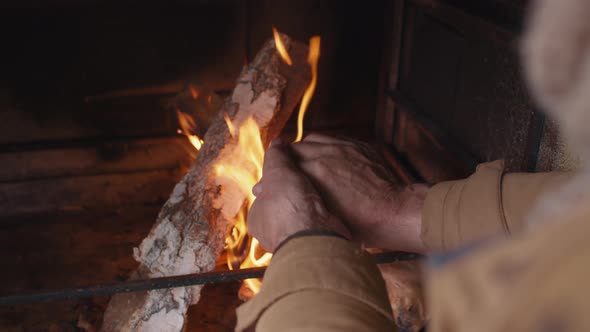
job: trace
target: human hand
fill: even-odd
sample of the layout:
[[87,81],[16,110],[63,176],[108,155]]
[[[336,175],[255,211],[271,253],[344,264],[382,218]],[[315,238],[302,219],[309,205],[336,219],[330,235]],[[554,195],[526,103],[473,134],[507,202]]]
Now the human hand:
[[268,149],[265,155],[263,170],[263,176],[259,183],[252,189],[256,198],[249,212],[248,221],[249,231],[267,251],[274,252],[278,245],[290,236],[301,231],[328,231],[336,233],[346,238],[350,238],[350,232],[343,223],[326,208],[323,200],[309,180],[297,167],[290,154],[290,146],[285,146],[275,140]]
[[425,249],[420,238],[421,224],[421,211],[428,187],[420,184],[405,186],[398,184],[377,153],[367,145],[359,142],[334,138],[316,134],[310,134],[301,142],[293,144],[292,149],[298,159],[298,165],[310,179],[326,202],[329,209],[344,221],[353,235],[353,240],[363,243],[367,246],[393,250],[399,250],[423,253]]

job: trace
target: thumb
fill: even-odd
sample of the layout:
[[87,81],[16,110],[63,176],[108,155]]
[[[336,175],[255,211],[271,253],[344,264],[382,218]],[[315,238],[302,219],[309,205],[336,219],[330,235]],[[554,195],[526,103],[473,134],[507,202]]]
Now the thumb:
[[292,158],[289,147],[285,145],[280,141],[274,139],[273,141],[268,149],[265,154],[263,168],[263,173],[276,168],[295,168],[295,164]]

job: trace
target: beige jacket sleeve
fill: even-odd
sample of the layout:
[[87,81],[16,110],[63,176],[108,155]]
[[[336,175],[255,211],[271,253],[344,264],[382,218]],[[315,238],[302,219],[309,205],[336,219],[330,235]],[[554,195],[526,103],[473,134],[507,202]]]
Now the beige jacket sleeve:
[[423,210],[422,223],[422,239],[427,248],[433,251],[446,251],[455,249],[459,246],[501,233],[508,235],[518,232],[523,227],[526,214],[532,207],[541,195],[558,187],[570,179],[572,174],[563,172],[539,173],[514,173],[504,175],[504,165],[501,160],[479,165],[473,175],[466,179],[439,183],[431,188],[427,196]]
[[[327,236],[307,236],[290,240],[276,254],[267,270],[261,292],[254,298],[237,309],[237,331],[396,331],[385,286],[380,273],[369,255],[353,244],[340,238]],[[427,196],[423,212],[422,240],[433,250],[446,250],[499,233],[516,234],[523,226],[525,216],[540,195],[559,186],[569,179],[571,175],[566,173],[511,174],[503,175],[503,163],[499,161],[480,165],[472,176],[464,180],[441,183],[432,187]],[[447,331],[450,322],[459,324],[469,306],[467,302],[449,300],[463,292],[456,287],[464,286],[458,277],[465,274],[455,265],[448,273],[441,271],[432,271],[429,294],[433,320],[431,327],[435,331]],[[477,320],[473,320],[473,325],[466,324],[461,326],[477,327]],[[514,251],[502,257],[515,257]],[[475,272],[479,269],[468,267],[468,271]],[[485,260],[487,265],[494,260]],[[494,311],[484,310],[486,314]],[[478,329],[461,329],[473,331]]]
[[236,331],[307,331],[396,331],[384,281],[371,256],[355,245],[343,239],[329,236],[306,236],[290,240],[275,255],[265,274],[262,288],[258,295],[238,308]]
[[587,282],[590,277],[590,243],[588,239],[590,235],[590,206],[586,195],[581,201],[570,204],[570,208],[561,211],[558,217],[537,224],[531,229],[508,238],[501,238],[481,245],[473,250],[464,252],[438,264],[432,264],[427,274],[427,294],[430,313],[429,332],[452,332],[548,331],[581,332],[590,330],[590,302],[588,298]]

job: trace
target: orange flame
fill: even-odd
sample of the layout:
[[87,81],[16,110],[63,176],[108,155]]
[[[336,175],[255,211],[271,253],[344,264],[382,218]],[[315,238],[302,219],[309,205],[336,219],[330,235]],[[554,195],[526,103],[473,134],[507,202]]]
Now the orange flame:
[[[252,188],[261,179],[264,155],[264,151],[259,128],[253,117],[248,117],[237,129],[227,113],[223,115],[231,136],[237,140],[237,146],[230,158],[216,165],[214,169],[216,176],[225,178],[235,185],[246,198],[248,204],[239,210],[230,233],[225,240],[228,268],[233,269],[237,264],[241,268],[255,267],[268,265],[272,257],[271,253],[264,252],[256,239],[248,236],[246,218],[249,209],[256,198],[252,193]],[[301,140],[303,133],[303,121],[305,113],[314,94],[317,82],[317,67],[320,54],[320,36],[315,36],[310,39],[309,51],[307,60],[311,67],[312,79],[303,96],[299,110],[298,119],[298,132],[296,142]],[[177,111],[179,122],[182,129],[179,133],[185,134],[198,151],[204,142],[197,136],[191,134],[196,127],[194,120],[187,114]],[[273,27],[276,48],[284,62],[291,66],[292,61],[283,43],[277,30]],[[259,292],[261,285],[261,279],[248,279],[244,281],[247,288],[255,295]],[[193,98],[198,98],[200,93],[191,87],[191,94]],[[243,250],[245,255],[240,254]]]
[[200,92],[191,85],[189,85],[189,89],[192,97],[194,99],[198,99],[200,94]]
[[[216,165],[215,170],[217,176],[224,177],[232,181],[247,198],[247,206],[240,210],[229,235],[226,239],[227,264],[230,269],[234,269],[234,262],[240,261],[239,252],[249,239],[247,255],[240,264],[240,268],[263,266],[269,263],[272,254],[263,252],[256,239],[247,237],[246,214],[256,198],[252,193],[252,187],[261,179],[264,154],[259,128],[253,118],[249,117],[240,127],[237,133],[238,147],[230,161]],[[249,279],[244,282],[254,294],[258,293],[261,283],[259,279]],[[228,115],[224,114],[224,118],[232,137],[236,138],[236,130]]]
[[[239,253],[247,245],[246,254],[239,265],[240,268],[256,267],[268,265],[273,254],[264,252],[255,238],[250,238],[248,244],[247,226],[245,217],[255,198],[251,191],[253,186],[259,181],[262,175],[262,166],[264,155],[264,151],[260,137],[260,131],[254,119],[250,117],[239,128],[237,135],[240,156],[236,160],[245,160],[247,165],[236,162],[221,164],[216,167],[216,174],[231,179],[233,183],[237,184],[241,191],[247,198],[247,207],[241,209],[237,216],[230,235],[226,238],[227,264],[230,269],[234,269],[234,264],[240,260]],[[310,39],[309,51],[307,60],[311,68],[312,78],[309,85],[304,93],[299,110],[298,119],[298,132],[296,141],[300,141],[303,134],[303,118],[316,89],[318,72],[317,67],[320,54],[320,36],[315,36]],[[291,66],[292,61],[281,40],[277,30],[273,27],[276,48],[284,61]],[[255,295],[259,292],[261,285],[260,279],[248,279],[243,282]],[[224,113],[224,118],[231,136],[236,138],[236,129],[228,115]]]
[[315,36],[310,38],[309,45],[309,51],[307,60],[311,67],[311,72],[312,76],[311,81],[309,85],[303,95],[298,114],[297,125],[297,134],[296,138],[294,142],[300,142],[303,136],[303,122],[306,111],[309,105],[314,94],[317,83],[318,69],[318,62],[320,54],[320,36]]
[[178,110],[176,112],[181,128],[177,132],[186,136],[191,144],[195,147],[196,150],[200,150],[204,142],[198,135],[191,134],[197,127],[195,122],[193,118],[189,115]]
[[273,26],[272,28],[274,40],[275,42],[275,46],[281,57],[286,64],[290,66],[292,65],[292,61],[290,56],[285,47],[280,37],[280,35],[276,28]]
[[224,119],[228,127],[229,132],[232,137],[235,137],[235,128],[233,125],[233,124],[230,119],[228,114],[226,113],[224,113]]

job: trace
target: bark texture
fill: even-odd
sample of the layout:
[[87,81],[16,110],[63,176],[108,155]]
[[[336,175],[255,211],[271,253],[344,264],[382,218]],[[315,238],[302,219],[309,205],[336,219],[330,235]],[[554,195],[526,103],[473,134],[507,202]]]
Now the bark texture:
[[[156,222],[148,235],[134,252],[134,257],[141,265],[131,278],[147,278],[205,272],[213,269],[223,249],[225,236],[230,229],[232,222],[244,203],[246,195],[230,183],[215,176],[214,166],[232,156],[238,147],[236,139],[232,138],[222,115],[227,113],[237,129],[248,117],[253,117],[260,128],[263,146],[268,146],[270,140],[278,135],[288,119],[310,80],[310,71],[306,62],[307,46],[292,41],[286,36],[282,38],[294,61],[290,67],[282,63],[275,49],[274,41],[270,40],[263,47],[251,64],[244,68],[231,97],[227,99],[204,136],[205,143],[195,162],[186,175],[175,187],[170,197],[160,212]],[[201,286],[196,286],[114,295],[105,313],[102,331],[181,331],[185,323],[188,306],[199,302]]]

